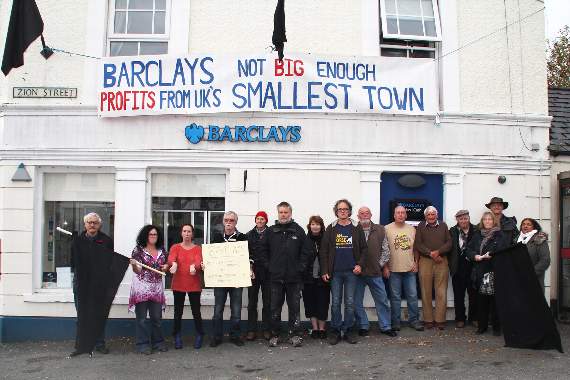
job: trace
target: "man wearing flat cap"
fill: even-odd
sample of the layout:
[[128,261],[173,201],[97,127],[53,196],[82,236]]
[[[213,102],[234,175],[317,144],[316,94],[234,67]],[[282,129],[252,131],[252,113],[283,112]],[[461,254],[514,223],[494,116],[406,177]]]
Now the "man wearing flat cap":
[[[466,255],[466,247],[473,236],[476,228],[470,221],[469,210],[459,210],[455,215],[457,224],[449,229],[452,241],[452,250],[449,255],[448,260],[454,295],[455,322],[457,328],[464,328],[467,319],[471,323],[475,323],[477,314],[476,305],[476,298],[477,294],[475,289],[471,283],[471,273],[473,264]],[[468,318],[466,318],[465,299],[465,294],[466,290],[468,294]]]
[[485,205],[500,221],[500,226],[505,238],[505,242],[510,246],[516,244],[516,241],[519,234],[516,217],[508,217],[503,214],[503,210],[507,209],[509,204],[508,202],[503,201],[503,199],[499,197],[494,197]]

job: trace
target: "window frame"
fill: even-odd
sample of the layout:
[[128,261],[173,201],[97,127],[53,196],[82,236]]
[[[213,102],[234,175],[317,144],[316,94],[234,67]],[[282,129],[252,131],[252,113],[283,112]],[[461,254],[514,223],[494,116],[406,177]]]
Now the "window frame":
[[[388,33],[388,27],[386,9],[386,0],[380,0],[380,6],[381,28],[382,36],[387,39],[393,39],[417,41],[440,42],[442,41],[441,30],[441,22],[439,13],[439,9],[438,0],[432,0],[432,5],[434,16],[435,22],[436,36],[434,37],[430,36],[406,35],[398,33],[396,34]],[[422,25],[425,30],[423,11],[422,9]],[[395,0],[396,6],[397,8],[399,0]],[[398,24],[400,19],[398,16]]]
[[[111,57],[111,43],[116,42],[137,42],[137,52],[136,56],[140,55],[140,43],[149,42],[167,42],[167,54],[168,54],[170,38],[172,6],[172,0],[165,0],[165,18],[164,33],[160,34],[136,33],[138,34],[126,33],[115,33],[114,29],[115,15],[117,11],[115,7],[116,0],[109,0],[109,11],[107,19],[107,31],[106,52],[107,56]],[[128,10],[128,2],[131,0],[127,0],[127,8],[126,13],[131,12],[146,11],[144,10]],[[157,12],[154,7],[156,0],[153,0],[153,12]]]

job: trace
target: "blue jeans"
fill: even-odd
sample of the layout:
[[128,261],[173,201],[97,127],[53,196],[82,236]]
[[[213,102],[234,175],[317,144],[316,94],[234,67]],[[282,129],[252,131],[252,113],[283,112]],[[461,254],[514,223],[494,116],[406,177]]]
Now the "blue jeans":
[[228,293],[230,297],[230,304],[231,316],[230,320],[231,326],[230,334],[232,338],[238,338],[241,332],[240,328],[242,301],[242,296],[243,288],[214,288],[215,305],[214,310],[213,320],[214,336],[221,339],[223,335],[223,312]]
[[418,318],[419,314],[418,307],[418,302],[416,284],[416,272],[390,272],[391,304],[392,327],[400,327],[401,311],[401,291],[403,286],[407,301],[409,321],[411,325],[415,324],[419,322]]
[[[138,303],[135,305],[136,325],[136,343],[137,351],[141,352],[151,347],[154,349],[160,349],[164,344],[164,340],[161,329],[162,304],[160,303],[148,301]],[[147,311],[150,319],[150,330],[147,328],[146,323]]]
[[[354,296],[357,280],[357,276],[350,271],[343,271],[341,272],[333,272],[331,283],[332,300],[331,311],[331,327],[335,333],[345,332],[345,334],[349,332],[354,324]],[[344,293],[344,324],[343,322],[341,310],[342,298]]]
[[381,276],[358,276],[357,281],[354,299],[356,321],[360,329],[369,330],[369,323],[367,315],[364,309],[363,302],[365,291],[365,286],[368,285],[375,305],[378,319],[378,323],[381,331],[386,331],[391,329],[391,312],[390,303],[384,286],[384,282]]

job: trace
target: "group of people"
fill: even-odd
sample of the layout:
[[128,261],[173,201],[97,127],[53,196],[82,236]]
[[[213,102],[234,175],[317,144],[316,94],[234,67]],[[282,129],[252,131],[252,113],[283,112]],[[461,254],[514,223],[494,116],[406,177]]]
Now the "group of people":
[[[357,210],[357,220],[352,219],[353,205],[346,199],[337,200],[333,208],[335,220],[326,227],[319,215],[310,216],[306,231],[292,219],[292,206],[284,201],[277,205],[277,219],[274,225],[268,226],[268,213],[259,210],[255,217],[255,226],[246,234],[237,231],[238,214],[230,210],[223,215],[223,232],[214,238],[212,243],[248,241],[252,286],[248,288],[248,318],[245,339],[251,341],[262,335],[274,347],[283,342],[281,317],[283,304],[287,301],[288,313],[287,342],[296,347],[302,345],[303,339],[300,312],[301,297],[304,303],[305,317],[311,321],[311,339],[327,339],[332,346],[343,340],[354,345],[360,336],[369,335],[370,324],[363,303],[365,288],[369,288],[376,310],[380,332],[394,338],[401,328],[401,307],[402,289],[407,301],[409,327],[419,331],[435,328],[443,331],[446,326],[448,280],[451,274],[454,295],[456,328],[463,328],[468,323],[476,325],[478,335],[487,332],[490,315],[494,334],[500,334],[500,321],[493,309],[493,253],[518,242],[526,245],[539,282],[544,288],[544,273],[550,263],[547,237],[536,220],[524,218],[518,231],[516,219],[502,214],[509,204],[495,196],[485,205],[489,210],[483,214],[478,225],[471,224],[469,210],[459,210],[455,215],[457,224],[450,228],[438,218],[438,209],[429,205],[424,212],[425,220],[415,227],[407,223],[406,207],[399,205],[394,208],[394,222],[384,226],[373,223],[370,209],[364,205]],[[165,307],[164,281],[160,272],[171,272],[174,303],[174,345],[177,350],[183,347],[181,326],[186,293],[189,299],[195,327],[194,349],[202,348],[204,334],[200,298],[202,287],[201,272],[205,270],[200,246],[193,243],[194,226],[186,224],[181,227],[182,242],[172,246],[168,253],[163,249],[162,235],[158,227],[149,224],[140,230],[130,264],[134,272],[128,308],[136,314],[136,351],[145,354],[167,350],[161,328],[161,317]],[[223,342],[223,313],[228,294],[230,299],[230,341],[238,346],[244,345],[241,328],[242,288],[214,288],[213,334],[209,345],[214,348]],[[92,238],[103,234],[89,220],[94,214],[87,214],[85,221],[86,230],[79,238]],[[423,317],[420,321],[418,303],[417,278],[420,285]],[[262,294],[261,329],[258,322],[258,301],[260,290]],[[95,349],[104,353],[109,352],[100,338]],[[327,330],[329,308],[332,319]],[[466,292],[468,296],[468,313],[465,306]],[[431,303],[435,292],[435,309]]]

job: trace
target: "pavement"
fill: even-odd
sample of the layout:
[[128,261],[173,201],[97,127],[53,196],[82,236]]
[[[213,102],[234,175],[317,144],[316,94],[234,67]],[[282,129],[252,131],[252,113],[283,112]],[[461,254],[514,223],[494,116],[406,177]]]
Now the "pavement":
[[[554,379],[570,379],[570,355],[552,350],[545,351],[505,348],[503,337],[494,337],[491,333],[476,336],[473,326],[457,330],[451,321],[445,331],[432,330],[420,332],[404,327],[397,338],[390,338],[373,329],[369,337],[359,337],[359,342],[353,346],[343,341],[332,347],[326,342],[306,336],[302,347],[294,348],[286,343],[271,349],[263,339],[247,343],[242,347],[236,347],[225,338],[224,343],[215,348],[210,348],[208,338],[201,350],[192,349],[192,337],[185,337],[185,348],[174,350],[170,337],[168,341],[169,351],[146,356],[135,353],[134,338],[118,338],[107,341],[111,352],[106,355],[95,353],[91,359],[88,355],[67,358],[73,347],[73,341],[28,342],[0,344],[0,379],[7,379],[244,379],[322,379],[326,378],[355,379]],[[570,325],[559,326],[564,349],[570,350]]]

